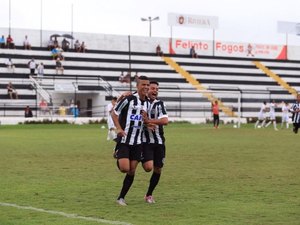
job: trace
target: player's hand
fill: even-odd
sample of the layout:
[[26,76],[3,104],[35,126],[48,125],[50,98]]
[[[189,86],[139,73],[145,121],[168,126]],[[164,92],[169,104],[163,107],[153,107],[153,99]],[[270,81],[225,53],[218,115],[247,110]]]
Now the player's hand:
[[148,130],[153,131],[155,130],[157,125],[156,125],[152,123],[148,123],[147,126]]
[[149,120],[147,112],[146,112],[142,110],[141,113],[144,123],[147,124]]
[[127,135],[125,131],[122,129],[117,129],[116,131],[118,136],[123,137],[125,137]]

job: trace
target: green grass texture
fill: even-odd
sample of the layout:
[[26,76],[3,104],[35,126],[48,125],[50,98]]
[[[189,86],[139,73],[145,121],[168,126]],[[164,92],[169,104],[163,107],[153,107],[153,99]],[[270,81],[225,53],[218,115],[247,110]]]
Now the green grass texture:
[[[118,169],[112,155],[114,143],[106,140],[107,130],[98,125],[30,125],[0,126],[0,203],[8,203],[88,217],[137,225],[300,225],[300,134],[296,135],[291,130],[254,129],[252,125],[244,125],[239,129],[234,129],[232,125],[224,125],[219,129],[213,129],[211,125],[199,125],[170,123],[165,129],[167,151],[165,163],[160,181],[153,194],[156,200],[156,204],[146,204],[143,199],[147,190],[151,173],[146,173],[139,164],[134,182],[126,197],[127,207],[118,206],[115,201],[120,191],[124,176]],[[0,225],[81,225],[114,224],[105,222],[89,221],[78,218],[68,218],[64,216],[0,205]]]

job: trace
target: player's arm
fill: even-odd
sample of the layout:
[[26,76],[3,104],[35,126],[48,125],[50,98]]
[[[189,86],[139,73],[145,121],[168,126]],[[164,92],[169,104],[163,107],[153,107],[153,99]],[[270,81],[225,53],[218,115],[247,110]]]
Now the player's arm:
[[118,97],[117,102],[119,102],[128,96],[132,95],[133,94],[129,91],[123,93]]
[[126,98],[117,103],[117,104],[114,108],[111,113],[111,116],[116,128],[116,131],[117,135],[122,137],[126,136],[126,133],[122,128],[119,122],[119,116],[122,111],[124,108],[128,103],[128,99]]
[[144,123],[147,124],[162,125],[167,125],[168,123],[168,117],[164,117],[157,119],[149,119],[147,116],[147,119],[144,119]]
[[289,110],[290,112],[295,113],[300,112],[300,109],[297,109],[297,106],[294,104]]
[[149,119],[148,115],[146,114],[148,113],[143,112],[144,123],[148,124],[161,125],[167,125],[168,123],[168,117],[165,107],[163,103],[161,103],[161,104],[158,108],[158,118],[156,119]]
[[116,111],[112,110],[111,115],[111,116],[116,128],[116,132],[118,136],[122,137],[126,136],[126,134],[124,130],[122,128],[119,122],[119,116],[114,112]]

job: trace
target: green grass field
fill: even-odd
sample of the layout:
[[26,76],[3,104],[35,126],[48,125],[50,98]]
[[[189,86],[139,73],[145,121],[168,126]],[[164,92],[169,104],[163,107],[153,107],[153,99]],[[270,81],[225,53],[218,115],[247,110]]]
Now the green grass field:
[[[113,143],[106,141],[106,129],[100,129],[100,125],[34,125],[0,126],[0,225],[76,225],[123,224],[114,221],[120,221],[124,224],[147,225],[300,225],[300,136],[286,130],[274,131],[270,128],[254,130],[252,125],[235,130],[230,126],[215,130],[207,125],[171,124],[166,127],[167,157],[160,183],[154,193],[156,204],[148,205],[143,200],[151,173],[145,173],[139,165],[133,185],[126,198],[128,207],[117,206],[115,200],[119,193],[124,175],[119,172],[112,156]],[[88,221],[81,218],[68,218],[62,215],[3,205],[7,203],[70,214],[76,214],[85,218],[98,218],[98,221]]]

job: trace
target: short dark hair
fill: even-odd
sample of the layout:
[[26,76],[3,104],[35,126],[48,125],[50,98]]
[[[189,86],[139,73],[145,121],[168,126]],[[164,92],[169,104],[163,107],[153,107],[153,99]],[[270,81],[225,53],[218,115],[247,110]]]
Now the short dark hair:
[[113,97],[112,100],[117,101],[117,97]]
[[146,76],[139,76],[139,78],[137,79],[142,80],[148,80],[150,79]]
[[159,86],[159,83],[157,81],[153,80],[149,82],[151,83],[149,84],[157,84],[155,85]]

